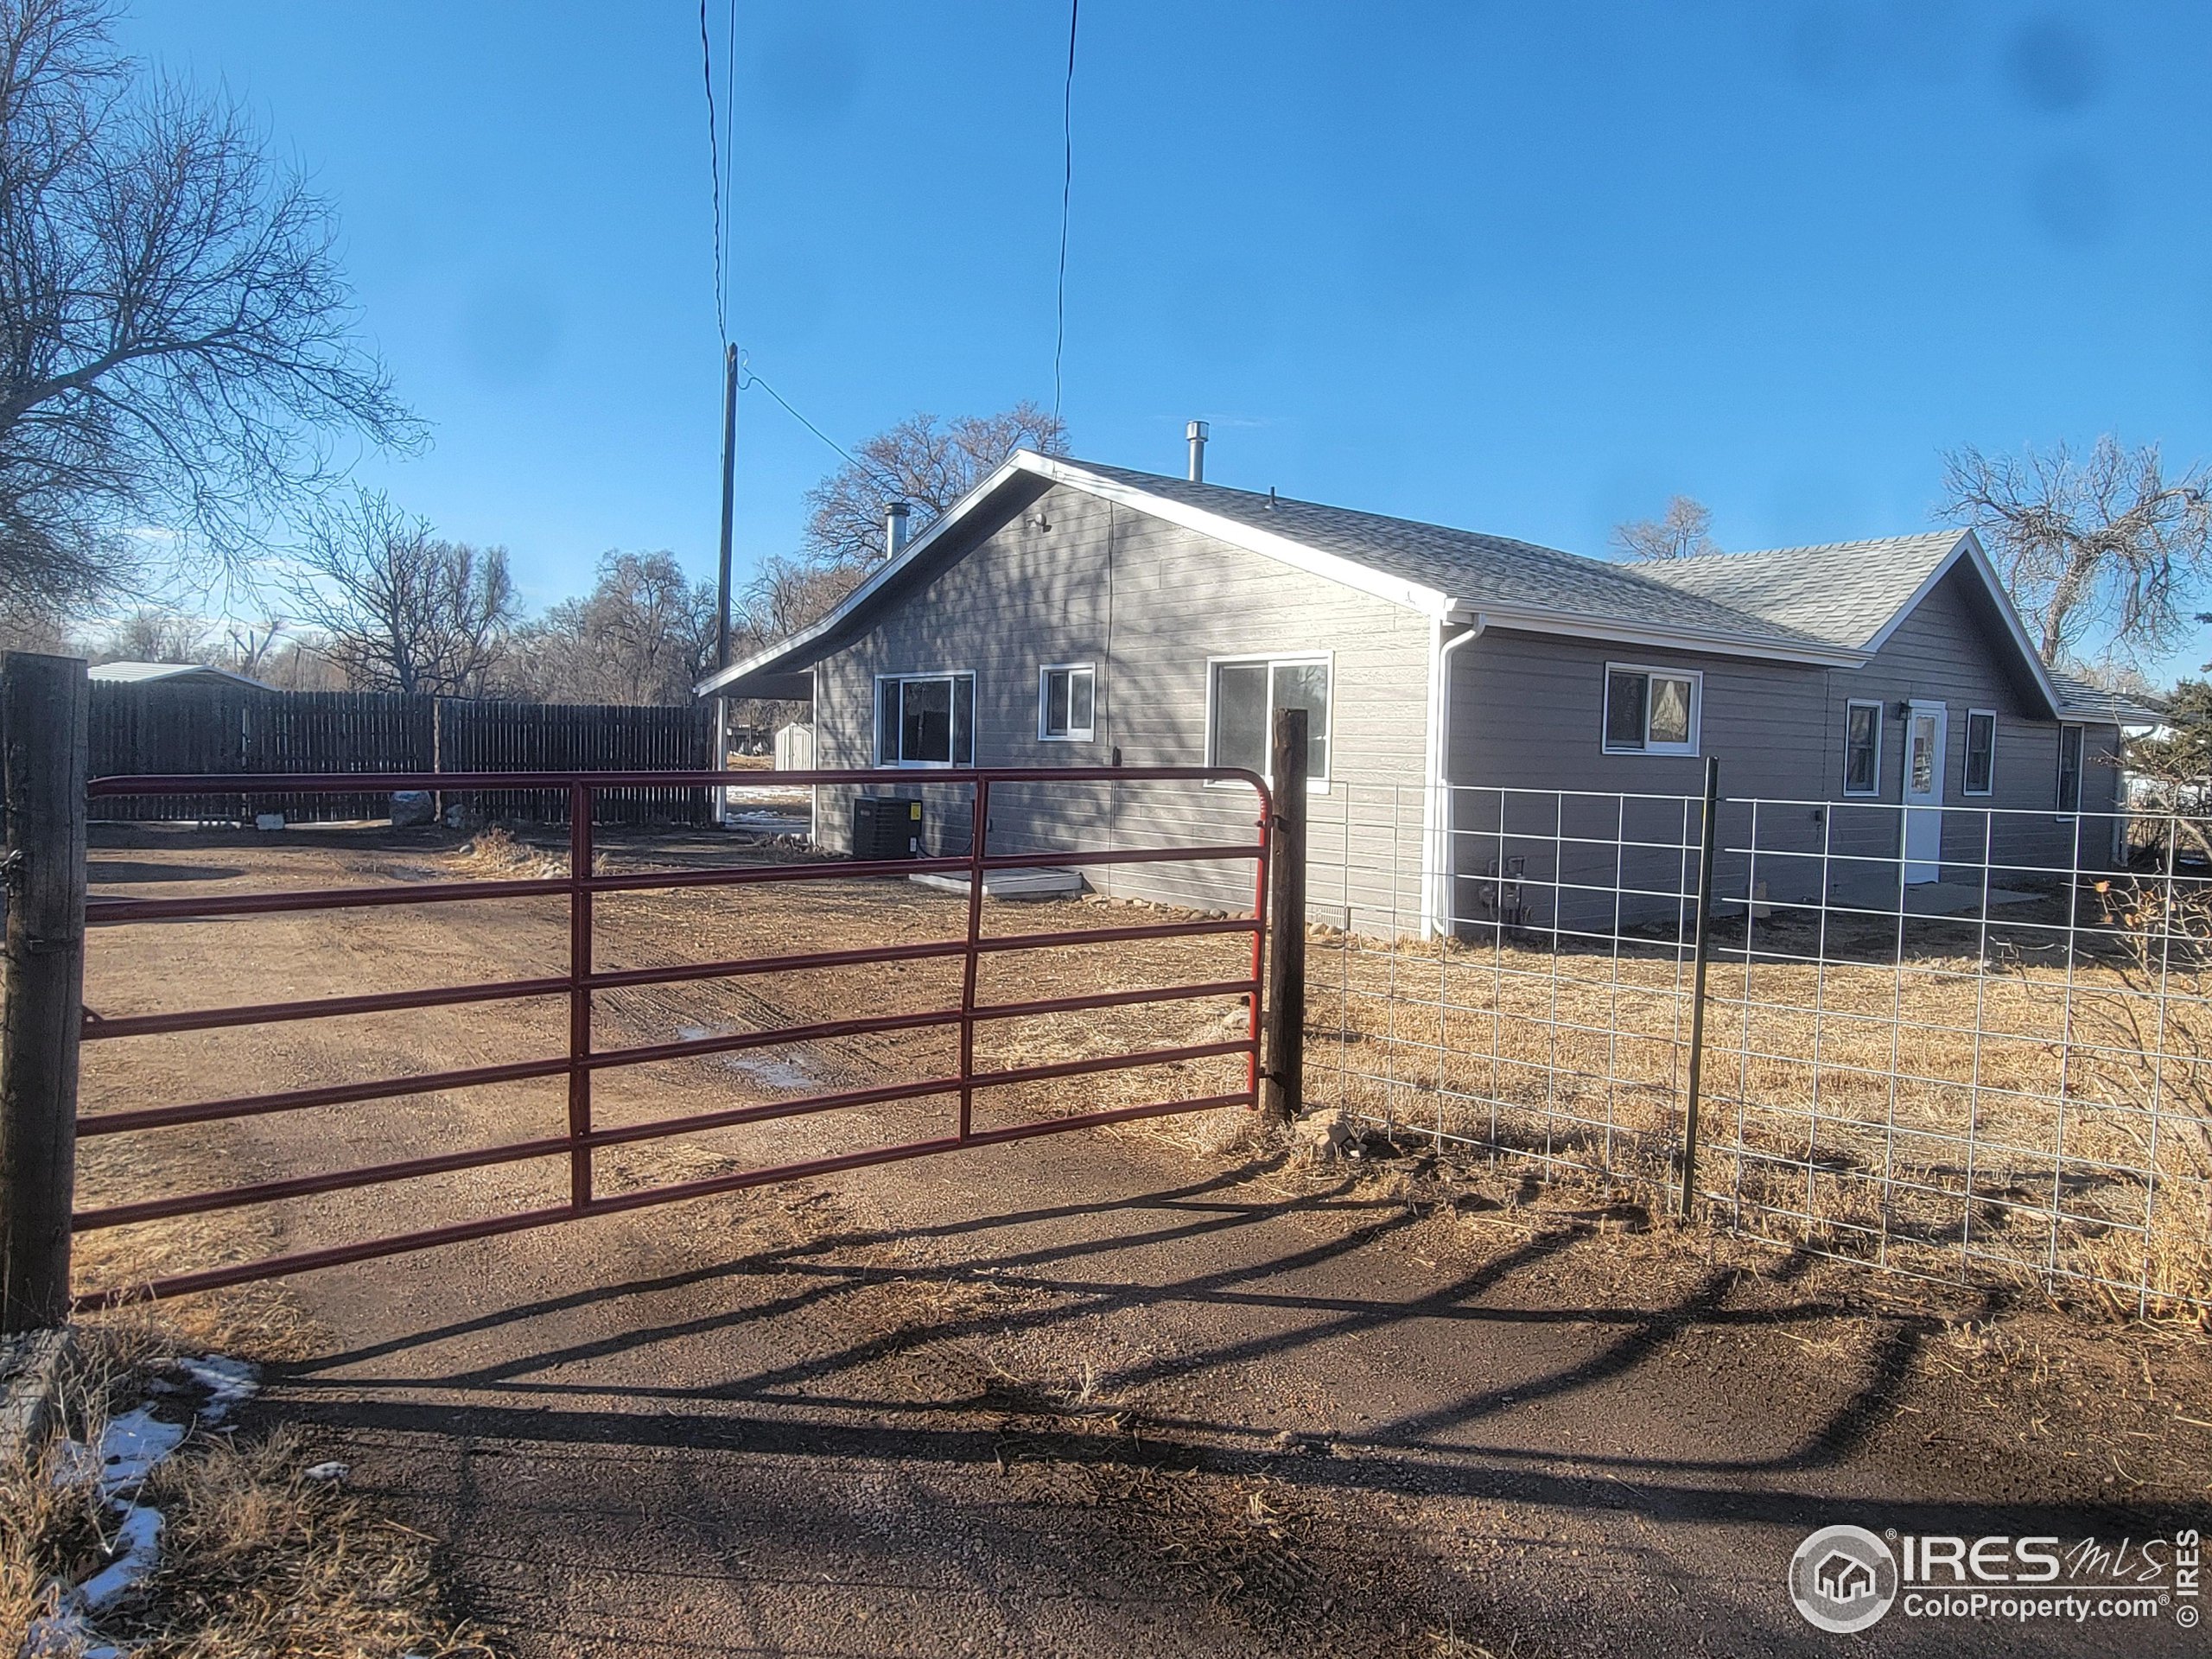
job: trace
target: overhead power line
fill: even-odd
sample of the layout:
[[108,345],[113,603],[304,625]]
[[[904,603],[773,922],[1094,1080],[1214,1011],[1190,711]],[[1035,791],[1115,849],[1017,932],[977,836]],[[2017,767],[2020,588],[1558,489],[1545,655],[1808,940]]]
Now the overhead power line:
[[1062,363],[1065,346],[1066,280],[1072,173],[1072,87],[1075,70],[1079,0],[1071,0],[1067,61],[1064,90],[1064,173],[1058,280],[1053,412],[1056,419],[1061,411],[1063,389]]
[[871,474],[892,486],[895,493],[899,487],[896,476],[880,465],[855,456],[801,412],[772,385],[751,368],[749,361],[741,352],[740,360],[741,390],[759,385],[796,421],[856,469]]
[[[714,272],[716,314],[720,337],[726,348],[729,341],[727,301],[724,219],[724,173],[722,130],[716,113],[713,60],[708,19],[708,0],[700,0],[699,26],[709,134],[713,204],[714,244]],[[734,96],[726,79],[726,105],[734,111]],[[730,19],[731,52],[734,60],[734,3]]]

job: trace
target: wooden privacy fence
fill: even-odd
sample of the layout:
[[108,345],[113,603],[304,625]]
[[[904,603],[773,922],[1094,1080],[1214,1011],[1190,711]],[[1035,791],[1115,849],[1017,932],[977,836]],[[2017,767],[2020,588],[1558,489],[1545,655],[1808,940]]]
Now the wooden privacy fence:
[[[91,775],[282,774],[613,771],[701,772],[714,766],[712,714],[709,708],[558,705],[375,693],[287,693],[238,685],[137,685],[95,683],[89,688]],[[293,823],[385,818],[391,810],[389,792],[369,787],[359,794],[232,794],[102,798],[93,809],[98,819],[235,820],[281,810]],[[611,789],[597,793],[595,817],[608,823],[705,823],[712,819],[711,791],[672,787]],[[564,792],[514,791],[452,792],[442,801],[486,817],[549,823],[565,822],[569,803]]]

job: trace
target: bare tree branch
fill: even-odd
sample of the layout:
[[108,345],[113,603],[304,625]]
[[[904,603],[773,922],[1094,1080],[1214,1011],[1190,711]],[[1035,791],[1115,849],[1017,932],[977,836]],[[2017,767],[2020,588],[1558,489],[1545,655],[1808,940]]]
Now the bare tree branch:
[[714,584],[690,582],[671,554],[610,551],[600,559],[596,585],[589,594],[560,603],[516,634],[501,681],[505,688],[538,701],[642,705],[689,703],[693,685],[713,667],[715,644]]
[[355,340],[351,297],[334,257],[335,225],[328,207],[269,157],[264,139],[238,107],[141,73],[111,49],[109,8],[99,0],[0,0],[0,582],[53,603],[76,603],[130,589],[159,544],[131,532],[153,525],[176,532],[215,567],[234,572],[276,513],[322,489],[334,474],[331,439],[344,433],[400,450],[419,444],[423,429],[393,397],[384,366]]
[[2049,451],[1992,458],[1967,445],[1945,455],[1945,517],[1974,527],[1989,543],[2012,596],[2037,634],[2039,654],[2052,664],[2093,655],[2138,664],[2175,644],[2190,624],[2190,602],[2202,587],[2212,550],[2212,479],[2202,466],[2169,480],[2155,444],[2130,453],[2108,434],[2078,461],[2063,442]]
[[503,548],[482,550],[436,538],[427,520],[404,513],[381,493],[358,489],[352,499],[326,502],[313,513],[289,587],[300,616],[322,635],[319,651],[338,667],[353,689],[452,696],[483,696],[505,648],[518,607]]
[[823,480],[807,498],[811,512],[804,539],[807,554],[829,565],[852,564],[864,571],[884,557],[884,508],[894,498],[912,505],[911,529],[917,536],[1021,447],[1052,455],[1067,453],[1066,429],[1060,418],[1027,399],[1007,410],[987,417],[962,417],[941,425],[933,416],[918,413],[859,446],[856,465],[849,464]]

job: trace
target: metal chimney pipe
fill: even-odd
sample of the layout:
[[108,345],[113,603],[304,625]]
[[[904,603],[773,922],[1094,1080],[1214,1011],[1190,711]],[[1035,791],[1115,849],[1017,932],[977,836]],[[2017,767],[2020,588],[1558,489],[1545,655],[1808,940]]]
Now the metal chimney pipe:
[[906,500],[894,499],[886,504],[885,517],[887,556],[896,558],[908,544],[910,506]]
[[1189,448],[1188,477],[1191,481],[1204,481],[1204,454],[1210,431],[1209,423],[1202,420],[1192,420],[1187,424],[1186,434]]

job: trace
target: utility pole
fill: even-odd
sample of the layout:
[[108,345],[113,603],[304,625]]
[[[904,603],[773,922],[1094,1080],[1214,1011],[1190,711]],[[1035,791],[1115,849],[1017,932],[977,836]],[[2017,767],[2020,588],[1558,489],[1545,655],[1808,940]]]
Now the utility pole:
[[[730,661],[734,465],[740,354],[735,343],[725,343],[725,387],[718,575],[715,664],[717,671],[728,668]],[[728,751],[728,698],[717,696],[715,715],[715,749],[713,769],[718,772],[727,768]],[[716,788],[713,817],[717,825],[725,821],[728,804],[727,790]]]
[[726,345],[724,418],[721,458],[721,486],[717,598],[718,601],[715,665],[718,670],[729,666],[734,505],[734,474],[738,394],[739,349],[734,343]]

